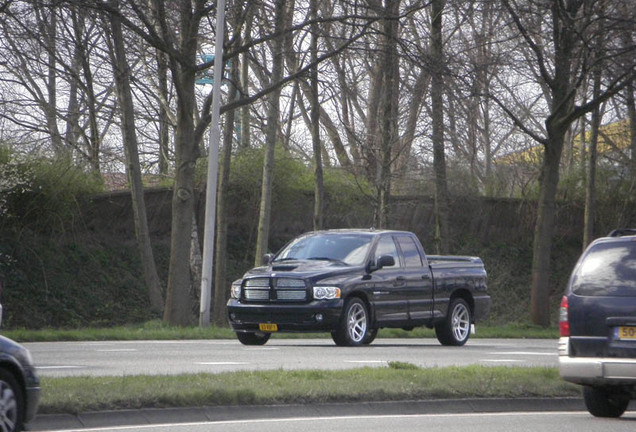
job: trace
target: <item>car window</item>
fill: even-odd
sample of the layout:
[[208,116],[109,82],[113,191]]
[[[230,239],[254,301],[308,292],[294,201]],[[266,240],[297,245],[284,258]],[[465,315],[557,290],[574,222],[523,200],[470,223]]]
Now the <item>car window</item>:
[[400,262],[398,253],[397,248],[393,239],[391,236],[385,236],[380,238],[377,245],[375,255],[376,261],[380,256],[387,255],[393,256],[396,264],[391,268],[400,267]]
[[404,259],[405,267],[422,267],[423,265],[420,253],[414,240],[412,237],[404,236],[398,237],[398,242],[403,254]]
[[578,295],[591,296],[617,296],[636,297],[636,241],[627,241],[624,242],[599,243],[591,247],[585,255],[573,275],[572,284],[573,292]]

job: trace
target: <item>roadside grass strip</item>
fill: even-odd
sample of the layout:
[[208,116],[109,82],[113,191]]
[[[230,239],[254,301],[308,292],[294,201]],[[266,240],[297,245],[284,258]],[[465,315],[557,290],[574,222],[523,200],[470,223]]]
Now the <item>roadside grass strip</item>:
[[475,398],[580,397],[580,388],[565,382],[559,376],[557,368],[525,368],[476,366],[433,368],[423,368],[407,363],[393,362],[383,368],[366,368],[338,371],[313,370],[303,371],[266,371],[160,376],[89,377],[42,378],[42,398],[39,413],[62,413],[74,414],[90,411],[151,408],[241,405],[301,404],[318,403],[392,401],[439,399]]

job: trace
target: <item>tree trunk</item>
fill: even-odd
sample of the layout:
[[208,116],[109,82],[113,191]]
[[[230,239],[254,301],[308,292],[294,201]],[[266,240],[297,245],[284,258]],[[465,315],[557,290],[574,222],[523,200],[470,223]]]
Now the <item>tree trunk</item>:
[[363,161],[366,165],[366,174],[367,178],[371,184],[377,184],[379,158],[378,157],[378,135],[379,131],[378,120],[380,117],[381,91],[384,84],[383,82],[384,76],[382,69],[384,65],[380,58],[370,71],[370,81],[368,99],[364,144],[362,148],[363,155],[362,156]]
[[194,169],[198,151],[193,132],[192,119],[183,113],[179,112],[177,121],[176,140],[176,171],[172,205],[171,244],[170,267],[164,319],[168,324],[185,326],[191,324],[191,315],[189,295],[191,286],[190,259],[192,219],[194,212]]
[[383,61],[382,74],[384,75],[380,111],[382,115],[380,127],[381,134],[380,143],[380,157],[377,187],[378,191],[377,224],[378,228],[388,228],[389,222],[389,211],[391,188],[391,172],[394,146],[397,140],[397,97],[399,93],[399,67],[397,51],[398,23],[397,17],[399,14],[400,0],[386,2],[383,23],[384,32],[383,41]]
[[[223,144],[218,184],[216,232],[214,286],[214,298],[212,310],[212,321],[217,326],[227,326],[226,305],[229,295],[229,291],[226,280],[227,276],[227,263],[228,259],[227,252],[228,220],[228,197],[230,178],[232,148],[235,125],[235,110],[229,110],[225,115],[225,125],[223,133]],[[239,83],[240,72],[238,62],[231,62],[230,79],[228,83],[228,102],[238,99],[238,88],[231,83]]]
[[[316,64],[311,71],[311,110],[310,114],[311,122],[311,129],[314,164],[314,199],[313,226],[314,230],[319,230],[323,228],[323,205],[324,193],[323,178],[322,155],[322,146],[320,140],[320,113],[318,89],[318,65]],[[318,55],[318,26],[316,21],[318,17],[317,10],[317,0],[310,0],[311,19],[313,20],[311,27],[311,59],[312,63],[317,63]]]
[[157,77],[158,83],[158,89],[160,94],[159,115],[159,173],[164,176],[168,175],[170,166],[170,123],[168,111],[168,66],[165,53],[157,51],[156,55],[158,75]]
[[449,250],[449,201],[446,171],[444,135],[444,115],[443,111],[444,71],[442,28],[442,18],[445,0],[433,0],[431,4],[432,8],[431,29],[431,55],[433,65],[431,87],[432,118],[433,132],[432,137],[433,143],[435,182],[435,219],[436,225],[435,236],[437,253],[447,254]]
[[556,206],[555,200],[559,178],[559,170],[561,154],[564,143],[566,131],[561,127],[548,128],[548,143],[545,147],[545,155],[541,174],[540,195],[538,203],[538,213],[535,227],[533,253],[531,299],[531,318],[533,323],[546,327],[550,326],[549,275],[552,240],[554,229]]
[[[241,108],[240,121],[240,139],[239,143],[241,149],[249,148],[250,144],[250,105],[246,105]],[[243,97],[247,97],[249,93],[249,67],[250,57],[249,52],[245,52],[241,57],[241,65],[240,78],[241,92]],[[251,39],[251,34],[254,11],[254,3],[248,2],[246,12],[244,36],[245,43]]]
[[203,295],[201,291],[203,274],[203,259],[202,246],[199,239],[200,235],[198,227],[197,216],[198,211],[197,211],[195,206],[195,211],[193,212],[191,232],[190,243],[191,241],[190,255],[190,259],[189,259],[192,282],[190,289],[189,298],[192,299],[193,313],[196,313],[195,305],[200,305]]
[[123,142],[127,161],[126,165],[131,191],[135,228],[151,310],[159,316],[163,309],[163,299],[161,289],[161,283],[156,269],[147,220],[145,203],[134,116],[134,108],[129,74],[130,68],[127,61],[122,31],[121,20],[118,15],[111,15],[111,23],[113,47],[113,60],[118,99],[121,109]]
[[[592,118],[590,144],[588,156],[588,170],[586,178],[586,190],[584,220],[583,250],[589,245],[594,238],[594,224],[596,204],[596,178],[597,156],[597,149],[599,133],[601,122],[601,116],[600,107],[596,107],[592,113]],[[600,68],[597,68],[594,73],[594,80],[593,93],[595,98],[599,96],[600,91],[601,79],[602,78]],[[585,130],[583,130],[583,136],[585,136]]]
[[[566,135],[572,120],[567,118],[574,110],[574,91],[571,81],[572,61],[575,33],[561,19],[560,5],[551,4],[552,21],[554,26],[554,54],[555,58],[554,77],[549,83],[551,93],[550,116],[545,120],[547,136],[544,146],[544,158],[541,175],[537,218],[534,237],[531,296],[531,318],[533,323],[545,327],[550,326],[550,286],[549,282],[552,238],[554,230],[556,207],[555,203],[559,179],[559,168]],[[576,17],[576,10],[569,12]]]
[[628,115],[629,120],[630,140],[630,157],[631,167],[630,171],[635,178],[636,176],[636,104],[634,94],[634,86],[631,82],[626,88],[626,95]]
[[[81,135],[81,130],[79,125],[80,119],[80,113],[78,96],[79,92],[79,84],[77,80],[73,80],[69,83],[66,128],[65,129],[65,139],[67,148],[63,157],[72,160],[72,148],[79,148],[79,138]],[[77,48],[75,48],[75,57],[70,66],[73,73],[77,75],[79,72],[80,65],[77,52]]]
[[47,53],[48,59],[47,63],[48,77],[47,85],[48,97],[48,106],[45,112],[52,145],[57,156],[66,158],[66,150],[60,135],[57,123],[57,113],[56,109],[57,103],[57,64],[56,56],[58,55],[56,44],[57,20],[56,9],[50,8],[50,21],[47,26],[43,21],[42,27],[45,27],[44,37],[46,38]]
[[[265,142],[266,149],[264,158],[258,231],[257,241],[255,253],[255,265],[260,265],[262,257],[268,250],[268,246],[270,222],[274,167],[274,160],[280,109],[279,105],[281,88],[277,87],[268,97],[268,109]],[[284,60],[283,53],[284,42],[281,36],[272,41],[273,50],[271,83],[275,83],[281,80],[283,72],[282,68]],[[280,34],[285,27],[285,0],[275,0],[275,33]]]
[[[191,288],[190,256],[192,220],[195,206],[194,184],[195,164],[200,155],[199,144],[194,126],[196,65],[197,37],[203,2],[197,1],[198,13],[193,15],[190,2],[178,2],[178,12],[179,54],[178,58],[171,58],[170,67],[178,97],[175,139],[175,178],[172,205],[171,246],[170,264],[164,321],[172,325],[186,326],[192,323],[193,317],[189,293]],[[153,5],[160,12],[158,16],[166,16],[164,1],[154,0]]]
[[[78,42],[78,57],[80,60],[81,69],[84,79],[84,87],[86,94],[86,104],[88,112],[88,124],[89,138],[87,155],[89,164],[92,171],[95,175],[101,175],[101,164],[100,160],[101,140],[98,123],[98,103],[95,91],[90,59],[83,44]],[[75,15],[78,22],[74,23],[74,29],[76,33],[76,39],[81,42],[82,38],[82,32],[85,25],[82,13]]]

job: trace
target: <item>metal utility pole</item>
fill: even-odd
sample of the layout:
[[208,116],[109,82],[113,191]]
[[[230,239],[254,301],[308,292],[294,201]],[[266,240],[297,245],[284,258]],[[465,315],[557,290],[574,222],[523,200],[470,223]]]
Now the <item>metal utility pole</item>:
[[225,0],[217,0],[216,33],[212,109],[210,127],[210,141],[208,155],[208,164],[206,198],[204,234],[200,308],[199,327],[208,327],[210,323],[210,315],[212,292],[215,234],[217,185],[218,173],[218,158],[220,135],[220,96],[223,73],[223,53],[225,18]]

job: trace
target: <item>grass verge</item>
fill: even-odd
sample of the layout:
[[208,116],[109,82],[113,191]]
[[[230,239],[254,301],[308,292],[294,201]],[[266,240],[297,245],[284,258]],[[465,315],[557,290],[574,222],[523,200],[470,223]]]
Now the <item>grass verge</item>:
[[[211,327],[207,328],[193,327],[171,327],[157,321],[153,321],[141,325],[109,328],[59,329],[30,330],[24,329],[3,330],[2,334],[19,342],[76,341],[125,340],[168,340],[191,339],[235,339],[235,334],[231,329],[222,327]],[[477,325],[477,332],[470,337],[477,338],[518,338],[559,339],[558,328],[545,328],[523,323],[515,323],[502,326],[486,325]],[[435,338],[435,330],[424,328],[417,328],[411,331],[407,331],[399,329],[382,329],[377,337],[384,338]],[[273,335],[277,338],[329,338],[329,333],[312,334],[300,333],[282,333]]]
[[557,368],[520,368],[476,366],[435,368],[421,368],[411,364],[395,362],[384,368],[365,368],[342,371],[311,370],[307,371],[266,371],[168,376],[42,378],[42,398],[39,413],[73,413],[100,410],[229,405],[242,405],[384,401],[468,398],[569,397],[580,396],[579,388],[560,379]]

